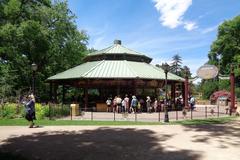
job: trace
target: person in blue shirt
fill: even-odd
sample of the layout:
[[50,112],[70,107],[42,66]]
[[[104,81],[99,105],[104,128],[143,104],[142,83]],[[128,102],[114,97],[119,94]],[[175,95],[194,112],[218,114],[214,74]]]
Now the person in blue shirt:
[[133,95],[132,98],[131,104],[130,109],[131,107],[130,111],[131,113],[132,109],[135,114],[137,108],[138,102],[138,101],[135,95]]

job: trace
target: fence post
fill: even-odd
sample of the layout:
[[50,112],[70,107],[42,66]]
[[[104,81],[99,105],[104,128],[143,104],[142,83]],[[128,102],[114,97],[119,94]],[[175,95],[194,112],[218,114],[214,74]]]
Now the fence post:
[[193,117],[192,116],[192,107],[191,110],[191,121]]
[[217,115],[219,118],[219,105],[217,105],[217,113],[218,111]]
[[115,109],[113,113],[114,113],[114,122],[115,120]]
[[205,106],[205,118],[207,118],[207,106]]
[[70,104],[70,115],[72,121],[72,108]]
[[93,109],[91,109],[91,121],[93,121]]
[[159,109],[158,116],[158,122],[160,122],[160,111]]
[[137,113],[135,111],[135,122],[137,122]]
[[176,120],[178,120],[178,110],[176,108]]
[[49,103],[49,120],[51,120],[51,110],[50,112],[51,108],[51,103]]

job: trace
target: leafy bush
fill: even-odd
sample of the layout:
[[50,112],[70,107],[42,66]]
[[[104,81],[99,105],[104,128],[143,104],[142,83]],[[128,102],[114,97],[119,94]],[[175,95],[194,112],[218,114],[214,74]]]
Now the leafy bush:
[[9,119],[16,118],[17,116],[17,105],[12,103],[5,103],[7,104],[3,104],[0,108],[0,116],[1,118],[5,118]]
[[[45,105],[43,104],[37,103],[35,104],[36,118],[39,119],[43,119],[50,116],[49,115],[50,113],[51,117],[58,117],[70,115],[70,110],[69,105],[57,104],[49,104]],[[26,113],[24,105],[21,105],[13,103],[7,103],[1,106],[0,107],[0,118],[12,119],[13,118],[24,118]],[[49,109],[50,107],[50,111],[49,113]]]
[[49,116],[49,106],[47,105],[43,105],[39,103],[36,103],[35,106],[36,118],[39,119],[44,119],[44,118]]
[[58,117],[70,115],[70,109],[69,105],[57,104],[51,104],[50,106],[51,110],[50,108],[50,113],[51,117]]

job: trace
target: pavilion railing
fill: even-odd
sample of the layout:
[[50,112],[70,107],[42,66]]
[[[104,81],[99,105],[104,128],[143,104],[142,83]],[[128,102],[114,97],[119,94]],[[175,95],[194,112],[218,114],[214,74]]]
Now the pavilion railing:
[[[62,109],[65,111],[69,111],[69,112],[68,116],[64,115],[59,118],[62,119],[72,120],[76,120],[109,121],[133,121],[138,122],[136,121],[143,122],[164,122],[165,111],[159,109],[156,111],[153,110],[149,113],[140,111],[139,109],[137,112],[119,112],[115,111],[105,112],[97,112],[95,108],[79,108],[77,112],[72,110],[70,106],[65,105],[62,107],[68,107],[68,109]],[[224,106],[214,105],[197,105],[193,110],[189,109],[181,109],[172,107],[171,110],[169,107],[168,111],[169,117],[169,121],[196,119],[200,119],[211,118],[228,116],[229,115],[229,111],[228,107]],[[50,117],[54,117],[53,115],[51,116],[50,114]]]

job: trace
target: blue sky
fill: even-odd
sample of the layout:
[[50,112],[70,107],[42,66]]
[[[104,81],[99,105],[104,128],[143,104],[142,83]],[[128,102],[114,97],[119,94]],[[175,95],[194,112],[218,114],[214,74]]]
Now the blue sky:
[[124,46],[145,54],[153,59],[152,64],[160,64],[164,62],[171,62],[172,56],[178,53],[182,57],[183,65],[189,66],[193,75],[196,75],[196,70],[208,60],[207,55],[210,49],[210,45],[217,38],[217,26],[226,20],[228,20],[240,14],[240,0],[68,0],[69,7],[73,13],[77,16],[77,25],[79,30],[85,30],[90,38],[88,48],[92,47],[99,50],[107,47],[113,44],[114,39],[121,39]]

